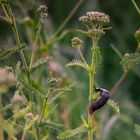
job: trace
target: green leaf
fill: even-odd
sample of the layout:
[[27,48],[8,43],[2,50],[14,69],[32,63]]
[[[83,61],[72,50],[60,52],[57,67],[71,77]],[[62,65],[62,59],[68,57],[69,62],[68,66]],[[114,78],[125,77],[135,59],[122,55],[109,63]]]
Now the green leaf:
[[57,138],[62,140],[63,139],[72,139],[83,134],[87,132],[89,130],[84,126],[82,125],[77,128],[70,130],[65,130],[65,131],[58,134]]
[[12,118],[17,119],[18,119],[25,116],[31,109],[31,104],[27,104],[29,105],[25,107],[26,108],[21,109],[12,116]]
[[123,57],[122,61],[119,63],[125,67],[129,66],[133,66],[139,63],[140,63],[140,53],[138,52],[130,54],[128,54],[128,55]]
[[9,57],[14,53],[26,47],[24,46],[26,45],[21,45],[23,46],[19,49],[18,47],[18,49],[14,49],[4,50],[0,51],[0,60],[3,60]]
[[109,99],[108,102],[108,104],[119,116],[120,112],[120,108],[117,103],[118,102],[116,102],[113,100]]
[[60,90],[58,87],[58,91],[57,90],[57,89],[52,92],[58,92],[55,96],[53,96],[50,100],[49,98],[48,104],[50,104],[55,101],[55,100],[61,96],[65,93],[66,93],[71,90],[71,84],[68,86],[67,86]]
[[8,120],[6,120],[0,119],[0,128],[8,134],[9,138],[9,139],[16,140],[18,139],[15,137],[16,132],[16,128],[15,130],[14,125],[12,121]]
[[83,123],[83,125],[87,128],[89,128],[89,126],[87,122],[83,116],[81,114],[81,119]]
[[66,130],[65,126],[61,124],[55,122],[49,121],[42,121],[41,124],[37,125],[40,127],[47,127],[49,129],[54,131],[59,132]]
[[90,71],[90,69],[88,65],[79,60],[73,60],[67,64],[66,63],[66,67],[74,66],[78,66],[83,68],[88,71]]
[[135,124],[134,128],[135,126],[135,132],[140,138],[140,125],[136,124]]
[[47,63],[48,62],[46,58],[42,57],[44,58],[41,58],[34,63],[33,62],[32,69],[33,69],[37,68]]

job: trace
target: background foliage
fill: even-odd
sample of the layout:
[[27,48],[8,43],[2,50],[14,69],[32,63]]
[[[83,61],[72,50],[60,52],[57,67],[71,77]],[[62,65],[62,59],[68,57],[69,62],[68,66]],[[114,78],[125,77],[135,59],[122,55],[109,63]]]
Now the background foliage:
[[[43,56],[49,57],[53,57],[52,64],[54,64],[51,68],[50,64],[41,66],[41,69],[34,70],[33,76],[35,80],[34,84],[38,89],[42,89],[44,84],[47,80],[50,68],[54,70],[54,76],[58,77],[62,77],[67,81],[71,81],[75,87],[71,92],[56,100],[54,104],[59,104],[50,117],[54,122],[62,122],[69,128],[75,128],[81,124],[81,120],[80,118],[81,114],[86,117],[87,104],[88,92],[88,76],[82,69],[78,68],[73,69],[64,67],[66,63],[75,58],[79,58],[74,49],[70,45],[70,41],[72,37],[78,34],[71,29],[76,29],[81,26],[78,20],[79,16],[83,15],[87,11],[92,10],[103,11],[111,17],[111,21],[110,26],[112,27],[100,41],[101,52],[103,55],[103,63],[96,77],[96,86],[104,87],[110,90],[123,72],[123,68],[120,64],[121,59],[114,51],[111,46],[112,43],[123,55],[127,52],[131,53],[135,52],[137,45],[134,35],[135,31],[139,28],[140,22],[140,17],[136,11],[131,1],[113,0],[112,1],[106,0],[91,0],[83,1],[81,5],[66,25],[62,31],[56,32],[60,25],[62,24],[77,2],[77,0],[69,1],[61,0],[51,0],[43,1],[31,0],[33,1],[25,0],[17,0],[12,4],[12,8],[15,14],[18,24],[18,26],[22,42],[25,42],[30,51],[34,39],[38,22],[38,15],[36,11],[37,7],[41,4],[47,4],[49,16],[45,21],[44,27],[41,33],[42,38],[39,41],[39,48],[37,52],[37,57],[40,58]],[[139,138],[137,134],[134,130],[135,128],[134,124],[140,124],[140,88],[139,84],[140,78],[139,65],[138,65],[132,69],[119,87],[111,97],[111,98],[117,102],[120,108],[120,116],[114,115],[113,111],[106,106],[96,113],[95,117],[101,129],[101,136],[103,140],[117,140],[121,139],[134,140],[138,140]],[[6,49],[10,49],[15,47],[15,43],[11,29],[8,24],[1,20],[0,23],[0,47]],[[20,56],[16,53],[5,60],[1,60],[0,65],[2,67],[8,66],[14,68]],[[15,86],[11,86],[2,96],[2,104],[5,105],[9,103],[14,94]],[[89,60],[89,56],[91,41],[87,38],[80,36],[85,41],[86,47],[83,48],[84,55],[87,60]],[[10,116],[10,111],[4,116],[6,117]],[[26,57],[28,58],[30,54],[26,53]],[[52,134],[52,139],[56,139],[53,136]],[[137,5],[140,5],[139,0]],[[3,14],[0,8],[1,15]],[[54,40],[54,35],[57,40]]]

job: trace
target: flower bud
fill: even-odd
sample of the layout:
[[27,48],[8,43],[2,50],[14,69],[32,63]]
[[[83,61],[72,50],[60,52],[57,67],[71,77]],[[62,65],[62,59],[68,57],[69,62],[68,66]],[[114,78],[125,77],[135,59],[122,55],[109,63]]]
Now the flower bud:
[[37,11],[41,14],[42,18],[44,18],[48,16],[48,7],[44,5],[40,5],[40,6]]
[[78,37],[74,37],[71,39],[71,43],[72,47],[77,48],[79,48],[83,43],[83,41]]
[[52,78],[48,80],[48,83],[51,88],[56,86],[58,83],[58,79],[54,78]]
[[105,34],[105,32],[101,29],[92,29],[88,31],[88,35],[92,37],[96,37],[99,38]]

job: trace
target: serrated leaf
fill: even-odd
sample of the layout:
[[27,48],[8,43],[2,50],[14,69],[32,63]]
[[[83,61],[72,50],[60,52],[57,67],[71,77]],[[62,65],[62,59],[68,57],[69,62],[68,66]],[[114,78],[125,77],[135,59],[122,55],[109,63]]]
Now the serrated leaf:
[[25,82],[25,81],[22,80],[20,81],[23,86],[27,89],[29,89],[35,92],[32,93],[35,93],[39,95],[40,97],[44,98],[45,97],[45,93],[44,93],[38,89],[33,86],[30,85]]
[[136,124],[135,124],[134,128],[135,126],[135,132],[140,138],[140,125]]
[[65,130],[65,131],[58,134],[57,138],[62,140],[63,139],[72,139],[87,132],[88,130],[85,126],[81,125],[83,126],[80,126],[77,128],[70,130]]
[[33,62],[32,69],[36,69],[36,68],[41,66],[47,63],[48,62],[46,58],[41,58],[38,60],[34,63]]
[[90,71],[89,66],[81,61],[79,60],[73,60],[67,64],[66,63],[66,67],[74,66],[78,66],[83,68],[88,71]]
[[119,116],[120,112],[120,108],[118,104],[116,104],[118,103],[113,100],[109,99],[108,102],[108,104]]
[[57,92],[57,89],[54,91],[59,93],[57,93],[57,94],[50,99],[49,98],[48,104],[50,104],[55,101],[55,100],[61,96],[65,93],[66,93],[71,90],[71,85],[68,86],[62,89],[64,90],[60,91],[58,90]]
[[23,46],[19,49],[18,47],[18,49],[4,50],[0,51],[0,61],[5,59],[9,57],[14,53],[26,47],[24,46],[26,45],[21,45]]
[[138,52],[130,54],[126,57],[127,56],[123,57],[123,58],[121,62],[119,63],[125,67],[129,66],[133,66],[139,63],[140,63],[140,53]]
[[49,121],[42,121],[40,125],[39,123],[39,127],[46,127],[51,130],[58,132],[60,132],[66,130],[65,126],[61,124],[55,122]]

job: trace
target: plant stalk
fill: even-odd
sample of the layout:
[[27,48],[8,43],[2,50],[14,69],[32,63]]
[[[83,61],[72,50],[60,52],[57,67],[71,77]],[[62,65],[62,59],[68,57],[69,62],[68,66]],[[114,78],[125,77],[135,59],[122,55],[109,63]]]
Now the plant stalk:
[[[16,23],[14,15],[9,4],[7,5],[2,5],[2,7],[7,19],[10,23],[13,31],[16,42],[17,48],[19,49],[19,53],[21,60],[23,64],[24,65],[28,80],[29,84],[30,85],[31,85],[31,81],[29,68],[26,60],[24,52],[20,49],[22,46],[19,36],[19,33],[18,32]],[[29,99],[32,105],[32,113],[33,111],[33,97],[30,89],[29,94]]]
[[[94,58],[95,52],[94,50],[96,50],[92,48],[95,47],[97,47],[97,41],[99,41],[95,38],[92,39],[93,43],[93,47],[90,49],[92,49],[92,53],[91,66],[91,70],[89,74],[89,107],[92,102],[93,96],[94,92],[93,94],[94,90],[93,88],[94,86],[94,82],[95,68],[95,64],[93,64],[97,62],[94,62]],[[89,114],[89,110],[88,113],[88,123],[90,128],[88,134],[88,140],[93,140],[93,115]]]
[[[89,107],[92,101],[93,93],[93,84],[94,80],[93,77],[93,73],[90,73],[89,76]],[[90,113],[89,115],[89,110],[88,112],[88,123],[90,128],[88,134],[88,140],[93,140],[93,117]]]

